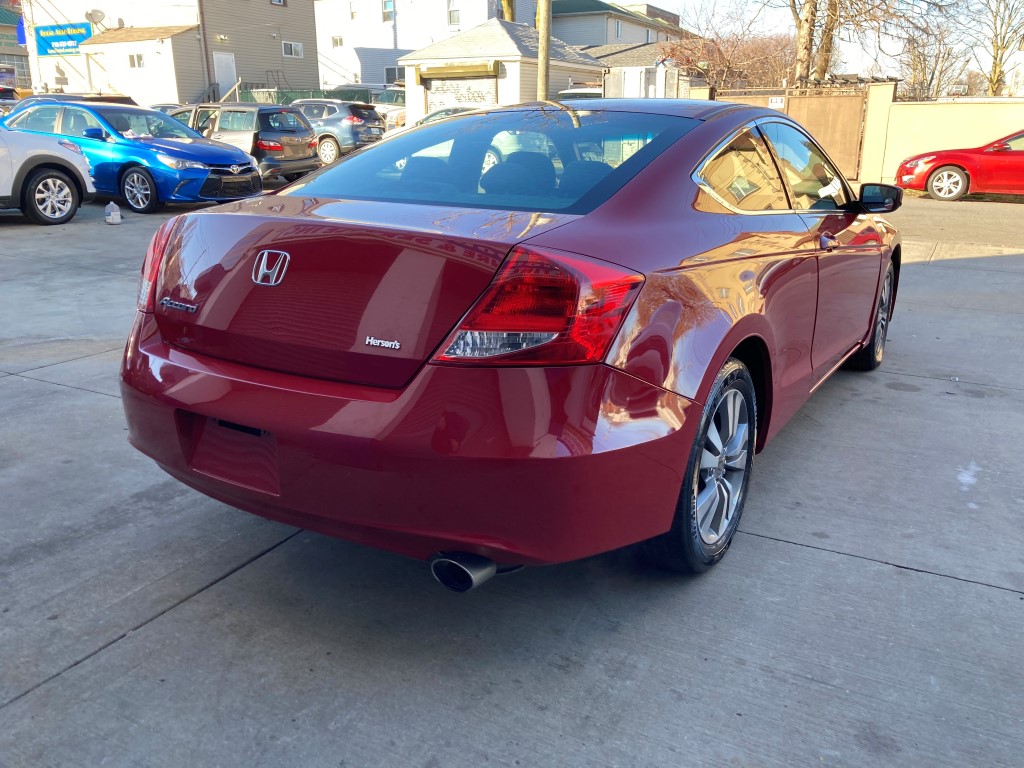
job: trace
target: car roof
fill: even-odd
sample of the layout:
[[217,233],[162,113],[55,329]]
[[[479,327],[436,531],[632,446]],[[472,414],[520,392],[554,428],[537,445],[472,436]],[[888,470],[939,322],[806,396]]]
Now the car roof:
[[675,99],[590,98],[586,99],[563,99],[555,101],[531,102],[508,107],[500,107],[487,109],[493,111],[508,109],[560,107],[589,111],[612,111],[667,115],[691,118],[704,121],[723,114],[750,111],[752,115],[771,112],[770,110],[753,107],[745,104],[691,99]]
[[250,102],[209,102],[192,105],[188,105],[188,108],[197,107],[201,108],[218,107],[243,108],[253,108],[261,110],[271,110],[278,111],[291,109],[297,111],[290,105],[269,104]]

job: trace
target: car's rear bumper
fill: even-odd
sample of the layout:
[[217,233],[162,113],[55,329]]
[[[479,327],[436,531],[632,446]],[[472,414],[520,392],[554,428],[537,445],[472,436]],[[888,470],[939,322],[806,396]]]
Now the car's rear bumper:
[[406,389],[392,390],[303,378],[204,357],[164,344],[152,316],[139,314],[127,344],[121,384],[131,443],[179,480],[226,503],[275,520],[422,559],[444,550],[473,551],[507,564],[539,564],[574,560],[655,536],[669,529],[701,409],[690,401],[603,365],[529,369],[425,366]]
[[294,160],[280,159],[265,159],[259,162],[259,169],[261,176],[265,179],[277,176],[285,176],[309,173],[320,168],[322,164],[317,154],[312,157]]

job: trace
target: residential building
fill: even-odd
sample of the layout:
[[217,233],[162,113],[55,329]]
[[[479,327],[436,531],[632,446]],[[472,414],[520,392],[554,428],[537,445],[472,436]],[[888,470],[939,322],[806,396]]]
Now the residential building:
[[664,42],[678,40],[683,36],[678,15],[651,5],[644,4],[621,6],[599,0],[552,0],[552,34],[570,45],[601,45],[621,43],[641,43]]
[[[326,87],[347,83],[385,84],[393,82],[400,77],[399,59],[415,51],[501,16],[501,0],[316,0],[315,8],[321,84]],[[515,20],[532,24],[536,13],[536,0],[515,0]]]
[[0,76],[0,85],[8,85],[24,89],[31,88],[31,80],[27,48],[18,42],[18,26],[20,19],[19,14],[6,8],[0,8],[0,70],[12,76],[13,82]]
[[118,92],[132,96],[138,103],[191,102],[223,96],[241,80],[244,87],[316,88],[319,82],[313,0],[73,0],[22,0],[34,90]]
[[604,45],[580,46],[578,50],[595,59],[607,68],[604,77],[604,96],[612,98],[689,98],[691,88],[703,88],[707,86],[706,78],[686,67],[680,67],[671,59],[666,58],[663,43],[620,43]]
[[[456,105],[512,104],[535,101],[537,96],[538,34],[533,26],[493,18],[482,25],[426,47],[402,58],[399,63],[405,68],[407,125],[433,110]],[[593,58],[553,38],[550,43],[549,98],[574,83],[600,81],[605,67]]]

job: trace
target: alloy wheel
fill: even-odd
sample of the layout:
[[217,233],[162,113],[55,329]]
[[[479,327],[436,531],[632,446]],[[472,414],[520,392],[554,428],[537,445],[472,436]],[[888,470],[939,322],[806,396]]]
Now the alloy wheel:
[[59,178],[47,177],[36,186],[34,193],[34,202],[38,210],[49,219],[59,219],[67,215],[73,206],[74,200],[72,191],[66,183]]
[[715,544],[727,531],[739,505],[749,464],[747,447],[750,427],[750,408],[744,395],[738,389],[729,389],[724,393],[708,426],[697,471],[696,521],[702,541],[709,546]]
[[963,185],[963,179],[961,175],[953,171],[942,171],[932,180],[932,188],[936,195],[943,198],[948,198],[957,196],[961,192]]
[[149,205],[152,193],[151,187],[147,179],[139,173],[133,172],[129,172],[124,181],[124,194],[126,199],[132,208],[141,210],[145,208]]
[[894,279],[892,270],[888,269],[886,273],[879,299],[876,321],[876,327],[874,337],[874,354],[877,360],[881,358],[885,345],[892,298],[893,283]]
[[325,140],[319,144],[318,149],[321,161],[325,165],[330,165],[338,158],[338,147],[332,140]]

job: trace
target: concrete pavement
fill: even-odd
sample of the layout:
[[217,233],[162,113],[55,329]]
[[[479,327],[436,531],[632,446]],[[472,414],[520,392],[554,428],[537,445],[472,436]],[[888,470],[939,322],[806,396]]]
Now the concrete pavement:
[[875,374],[840,373],[825,385],[758,459],[740,534],[724,561],[703,578],[679,578],[642,567],[628,550],[497,579],[475,593],[454,596],[432,583],[423,564],[278,525],[216,503],[177,484],[126,445],[116,382],[118,356],[134,310],[136,274],[148,238],[164,216],[127,216],[123,227],[105,227],[100,206],[89,206],[70,226],[42,230],[8,214],[0,221],[0,766],[288,766],[637,765],[1018,766],[1024,753],[1024,677],[1019,660],[1024,624],[1024,447],[1024,328],[1019,300],[1024,283],[1024,236],[1013,235],[1020,204],[911,200],[893,217],[907,236],[905,265],[885,365]]

